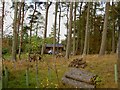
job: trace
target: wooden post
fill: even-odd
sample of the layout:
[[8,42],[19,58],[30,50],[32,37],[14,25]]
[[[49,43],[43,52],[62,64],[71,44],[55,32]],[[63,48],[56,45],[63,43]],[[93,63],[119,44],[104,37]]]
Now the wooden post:
[[5,68],[5,78],[4,82],[5,86],[4,84],[5,87],[3,88],[8,88],[8,71],[6,66]]
[[115,75],[115,82],[117,85],[118,78],[117,74],[118,76],[117,71],[117,65],[115,63],[114,68],[115,73],[114,71]]
[[49,64],[48,67],[48,81],[51,82],[51,72]]
[[0,80],[0,90],[2,90],[2,80]]
[[27,89],[29,86],[29,80],[28,71],[28,67],[26,70],[26,83]]

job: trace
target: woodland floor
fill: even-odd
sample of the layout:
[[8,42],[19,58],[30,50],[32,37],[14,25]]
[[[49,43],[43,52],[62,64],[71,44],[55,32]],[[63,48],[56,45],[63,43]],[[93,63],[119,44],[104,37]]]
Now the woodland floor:
[[[62,77],[67,70],[68,72],[68,64],[75,58],[81,57],[79,56],[71,56],[69,60],[66,60],[64,57],[60,58],[56,58],[58,59],[51,57],[53,56],[47,55],[43,57],[44,62],[38,62],[38,70],[39,68],[38,77],[38,86],[36,86],[36,69],[35,62],[30,62],[29,65],[30,65],[29,72],[29,87],[32,88],[38,87],[41,88],[67,88],[66,86],[62,85],[61,80]],[[118,63],[117,62],[117,55],[113,54],[114,55],[106,55],[102,57],[98,57],[98,55],[87,55],[85,59],[87,63],[87,67],[84,69],[96,74],[100,77],[101,81],[97,86],[97,88],[117,88],[117,84],[115,84],[114,77],[114,64]],[[26,68],[27,62],[25,61],[26,55],[23,55],[22,58],[24,58],[20,61],[19,59],[14,65],[12,62],[13,61],[7,60],[4,61],[4,65],[8,68],[9,72],[8,87],[11,88],[22,88],[26,87]],[[59,78],[60,84],[58,84],[58,81],[56,76],[55,67],[55,63],[58,72],[58,76]],[[48,72],[48,64],[50,68]]]

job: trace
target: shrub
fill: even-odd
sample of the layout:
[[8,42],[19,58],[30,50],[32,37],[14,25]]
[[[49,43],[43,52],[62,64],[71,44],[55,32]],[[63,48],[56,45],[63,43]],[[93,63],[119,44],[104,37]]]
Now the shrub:
[[10,52],[8,48],[2,48],[2,54],[6,54]]

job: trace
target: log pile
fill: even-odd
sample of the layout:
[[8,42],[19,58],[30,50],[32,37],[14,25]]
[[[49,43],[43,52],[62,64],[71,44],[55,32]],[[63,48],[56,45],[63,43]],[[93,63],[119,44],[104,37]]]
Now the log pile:
[[75,87],[80,88],[95,88],[96,84],[96,81],[97,75],[94,74],[84,70],[75,68],[72,68],[69,72],[65,73],[63,77],[62,78],[62,82],[64,85],[68,85],[77,88]]
[[83,58],[75,58],[77,59],[73,59],[72,63],[71,61],[70,64],[67,66],[70,67],[81,68],[85,68],[87,66],[86,61],[83,60]]
[[42,61],[42,58],[40,54],[33,53],[35,54],[29,54],[29,57],[28,58],[30,62],[35,61],[39,61],[37,60]]
[[58,53],[56,56],[56,58],[60,57],[64,57],[65,55],[62,53]]

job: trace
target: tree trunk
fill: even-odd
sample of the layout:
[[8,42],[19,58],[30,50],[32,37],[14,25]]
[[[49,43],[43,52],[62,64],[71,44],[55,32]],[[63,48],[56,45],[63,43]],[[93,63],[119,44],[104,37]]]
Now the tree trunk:
[[15,61],[16,61],[16,47],[17,33],[17,25],[16,27],[17,20],[17,16],[18,6],[18,2],[15,2],[15,8],[14,15],[13,28],[13,35],[12,48],[12,60]]
[[1,32],[0,37],[0,61],[1,59],[0,68],[0,87],[1,85],[0,89],[2,89],[2,78],[3,80],[2,73],[2,69],[4,68],[1,68],[5,66],[3,66],[3,62],[2,59],[3,61],[2,52],[2,43],[3,37],[3,33],[4,19],[4,12],[5,2],[2,2],[2,17],[0,17],[0,28]]
[[45,41],[47,34],[47,28],[48,16],[48,12],[50,4],[49,6],[47,1],[46,3],[46,10],[45,23],[45,27],[43,39],[43,43],[41,51],[41,55],[45,54],[44,53],[45,47]]
[[38,36],[38,27],[39,23],[37,23],[36,28],[36,32],[35,30],[36,36],[37,38]]
[[[60,9],[59,14],[59,23],[58,36],[58,45],[60,42],[60,32],[61,20],[61,4],[59,2],[59,11]],[[59,46],[57,49],[57,53],[59,51],[58,48],[59,50]]]
[[1,40],[0,45],[0,58],[1,56],[0,60],[2,60],[2,46],[3,34],[4,21],[4,14],[5,2],[2,2],[2,6],[3,4],[2,9],[2,17],[0,19],[0,24],[1,34],[0,38],[1,36],[1,39],[0,42]]
[[[117,63],[118,75],[118,87],[120,90],[120,12],[118,15],[118,23],[119,27],[118,36],[118,58]],[[120,2],[118,4],[120,7]],[[120,11],[120,8],[119,9]]]
[[[88,29],[89,27],[88,32],[88,37],[86,38],[88,38],[87,42],[88,40],[87,45],[87,54],[89,54],[90,48],[90,39],[91,41],[90,37],[91,33],[90,31],[92,31],[92,26],[91,28],[92,24],[92,16],[91,12],[92,14],[92,9],[90,9],[89,12],[89,24]],[[93,6],[92,2],[90,2],[90,8],[94,7]],[[93,26],[94,26],[94,25],[93,24]]]
[[76,51],[75,53],[76,49],[76,36],[75,38],[76,34],[76,3],[75,1],[74,13],[74,27],[73,40],[73,55],[75,55]]
[[118,72],[118,87],[120,90],[120,34],[119,36],[119,40],[118,53],[118,60],[117,64]]
[[[22,2],[18,2],[18,6],[19,8],[18,12],[17,25],[17,35],[16,39],[17,37],[16,46],[20,45],[19,44],[19,41],[18,43],[19,40],[18,41],[19,38],[19,32],[21,21],[21,14]],[[18,47],[17,48],[18,50]]]
[[66,54],[65,58],[66,57],[68,60],[70,52],[71,40],[72,28],[72,18],[73,6],[73,2],[70,2],[70,13],[69,26],[69,30],[67,42]]
[[19,9],[18,18],[17,22],[18,20],[18,32],[17,30],[18,33],[17,34],[19,35],[19,31],[21,19],[21,14],[22,2],[20,2]]
[[5,2],[2,2],[3,5],[2,10],[2,26],[1,31],[2,37],[3,39],[3,33],[4,21],[4,14]]
[[55,7],[55,20],[54,29],[54,33],[53,46],[53,55],[55,55],[55,51],[56,43],[56,31],[57,19],[57,12],[58,6],[58,2],[56,2]]
[[[112,53],[115,53],[115,27],[116,29],[115,24],[115,19],[113,18],[113,24],[112,37]],[[115,5],[113,1],[112,4],[112,10],[114,10]],[[115,17],[114,15],[113,13],[113,17]]]
[[93,17],[93,34],[95,34],[94,30],[95,32],[95,22],[96,14],[95,16],[96,12],[96,1],[94,4]]
[[18,41],[19,37],[19,33],[21,21],[21,12],[22,2],[18,2],[18,7],[19,7],[17,20],[17,35],[16,39],[17,37],[16,44],[17,48],[16,46],[17,50],[19,47],[18,48],[19,44],[19,39]]
[[[83,41],[84,37],[84,33],[82,29],[78,32],[80,33],[79,36],[78,42],[80,42],[80,47],[81,45],[80,50],[80,54],[84,53],[83,52],[83,48],[84,44],[83,46],[84,42],[84,39]],[[80,11],[80,16],[78,17],[80,17],[82,13],[81,12],[82,7],[83,3],[84,2],[81,2]],[[80,20],[79,19],[79,21],[80,21]],[[80,40],[80,38],[81,38],[81,39]]]
[[60,12],[59,13],[59,24],[58,37],[58,44],[60,41],[60,32],[61,20],[61,6],[59,5]]
[[[96,4],[98,3],[94,2],[93,5],[93,23],[92,21],[93,25],[92,23],[93,27],[93,42],[97,41],[96,40],[96,35],[97,31],[95,29],[95,25],[96,13],[96,9],[97,5]],[[94,50],[91,52],[95,53],[96,49],[94,46],[95,45],[91,45],[91,48]],[[98,45],[96,44],[95,44],[96,46]],[[94,47],[95,49],[93,49]]]
[[[81,36],[80,34],[80,30],[77,31],[77,35],[76,48],[76,52],[78,52],[79,43],[80,39],[80,35],[81,37],[81,53],[82,51],[83,46],[82,48],[83,44],[82,46],[83,43],[82,38],[83,34],[81,29]],[[80,6],[80,10],[79,15],[80,13],[79,18],[79,20],[80,22],[81,10],[83,2],[81,2]]]
[[[120,90],[120,25],[119,28],[119,33],[118,46],[118,59],[117,63],[118,73],[118,87]],[[120,15],[119,14],[119,16],[120,16]],[[119,22],[120,24],[120,21]]]
[[113,26],[112,35],[112,53],[115,53],[115,22],[113,22]]
[[108,21],[109,13],[109,9],[110,3],[108,1],[106,4],[105,12],[105,16],[104,23],[102,36],[102,40],[100,49],[99,56],[101,56],[105,54],[106,41],[107,35],[107,29]]
[[24,1],[22,4],[22,20],[21,25],[20,38],[19,50],[18,55],[19,59],[21,59],[20,55],[21,56],[22,41],[23,39],[23,28],[24,16]]
[[87,15],[86,27],[85,36],[84,48],[83,52],[83,56],[87,54],[88,41],[88,37],[89,33],[88,35],[89,31],[88,33],[89,27],[89,16],[90,6],[90,2],[88,2]]
[[[69,4],[67,7],[67,32],[66,43],[67,44],[68,34],[68,23],[69,17],[68,16],[69,8]],[[67,46],[66,44],[65,50]]]
[[[31,41],[29,41],[31,45],[31,42],[32,32],[33,22],[34,18],[33,18],[36,11],[36,1],[35,3],[35,8],[33,12],[31,21],[30,26],[30,38],[29,36],[30,40]],[[29,52],[31,53],[31,47]]]

